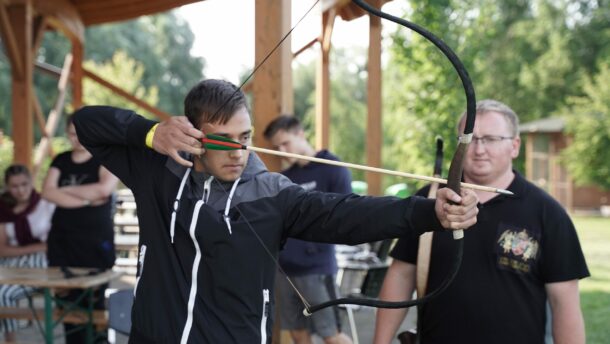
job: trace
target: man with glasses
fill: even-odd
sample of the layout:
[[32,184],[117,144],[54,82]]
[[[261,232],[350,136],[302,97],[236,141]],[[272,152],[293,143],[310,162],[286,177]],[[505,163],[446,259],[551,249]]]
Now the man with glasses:
[[[578,280],[589,275],[575,229],[569,217],[560,204],[513,169],[512,162],[518,155],[521,142],[518,130],[518,117],[507,105],[494,100],[484,100],[477,103],[477,114],[472,141],[465,158],[463,178],[465,182],[511,190],[515,196],[501,195],[477,191],[480,211],[477,224],[465,233],[464,258],[459,272],[446,291],[426,304],[420,313],[419,335],[421,344],[440,343],[545,343],[546,302],[550,303],[554,343],[585,343],[584,323],[579,300]],[[414,292],[418,249],[418,241],[412,237],[400,240],[391,253],[394,260],[386,276],[380,298],[386,300],[406,300]],[[433,238],[427,292],[433,292],[449,272],[455,255],[452,239],[444,233],[435,233]],[[375,343],[390,343],[408,311],[381,309],[377,314]],[[465,113],[457,126],[462,131],[465,121]],[[429,193],[426,187],[421,194]]]

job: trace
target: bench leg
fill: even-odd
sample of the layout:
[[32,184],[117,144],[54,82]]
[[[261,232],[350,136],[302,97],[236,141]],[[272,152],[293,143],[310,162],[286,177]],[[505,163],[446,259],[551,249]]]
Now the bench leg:
[[52,344],[54,339],[53,322],[53,316],[52,314],[53,310],[52,299],[51,294],[49,288],[44,288],[44,312],[45,314],[44,319],[45,329],[44,338],[46,344]]

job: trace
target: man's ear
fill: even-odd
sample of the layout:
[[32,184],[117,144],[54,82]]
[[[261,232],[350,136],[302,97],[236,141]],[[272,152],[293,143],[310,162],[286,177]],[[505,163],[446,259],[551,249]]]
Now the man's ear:
[[512,141],[512,148],[511,157],[514,159],[518,157],[519,156],[521,140],[519,135]]

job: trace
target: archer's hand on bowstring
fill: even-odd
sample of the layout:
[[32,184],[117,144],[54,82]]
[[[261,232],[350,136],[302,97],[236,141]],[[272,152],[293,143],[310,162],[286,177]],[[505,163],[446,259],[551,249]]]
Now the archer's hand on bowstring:
[[192,162],[185,159],[178,154],[179,150],[197,156],[202,155],[205,151],[201,140],[204,136],[203,132],[195,128],[185,116],[175,116],[160,122],[154,133],[152,144],[153,149],[158,152],[172,157],[178,163],[187,167],[192,167]]
[[478,197],[474,191],[466,189],[461,189],[461,196],[456,193],[452,190],[448,188],[442,188],[437,191],[436,197],[435,210],[437,217],[444,228],[454,230],[466,229],[475,224],[477,221],[478,207],[477,209]]

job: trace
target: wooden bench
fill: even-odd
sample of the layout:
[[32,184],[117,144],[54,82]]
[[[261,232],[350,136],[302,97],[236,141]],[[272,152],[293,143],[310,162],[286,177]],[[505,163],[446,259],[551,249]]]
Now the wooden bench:
[[[32,320],[44,321],[44,309],[36,308],[32,309],[23,307],[0,307],[0,318],[5,319]],[[86,324],[88,320],[87,314],[83,311],[75,310],[65,313],[61,310],[54,310],[53,315],[53,320],[57,322],[60,318],[62,322],[72,324]],[[92,323],[97,331],[102,331],[108,329],[108,312],[105,310],[94,310],[92,316]]]

